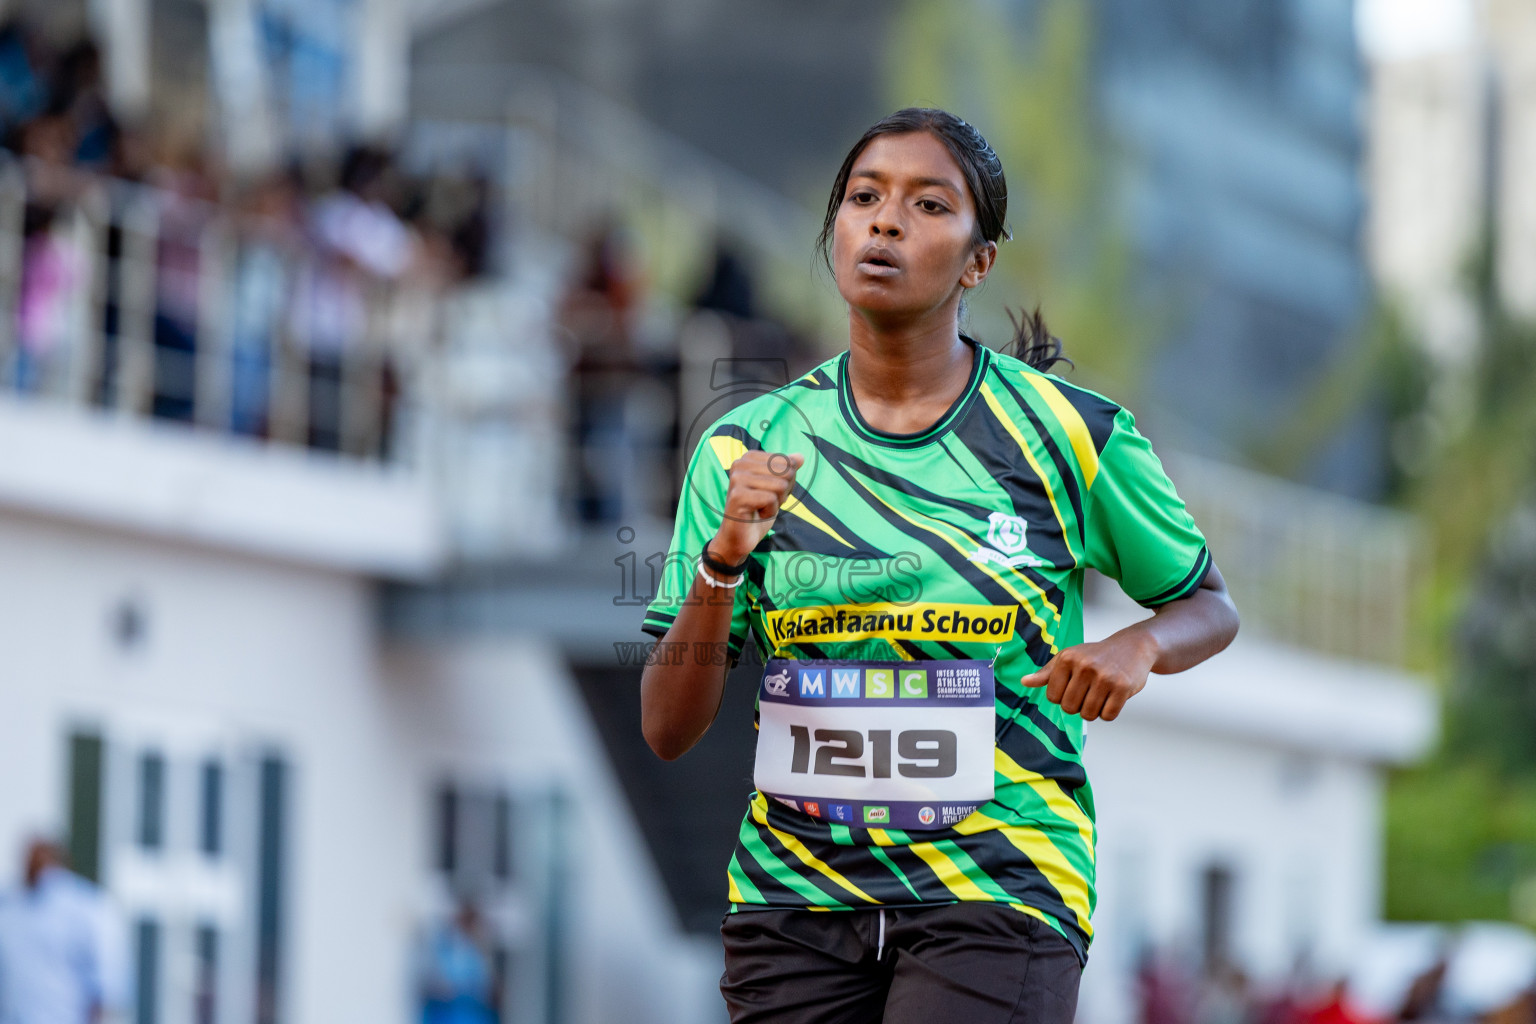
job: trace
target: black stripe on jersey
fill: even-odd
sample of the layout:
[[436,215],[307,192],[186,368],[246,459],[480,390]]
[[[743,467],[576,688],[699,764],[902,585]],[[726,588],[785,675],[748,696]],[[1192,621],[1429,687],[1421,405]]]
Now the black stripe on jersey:
[[[780,907],[802,907],[807,905],[805,898],[769,873],[738,838],[736,858],[742,871],[763,896],[768,905]],[[754,821],[748,820],[742,827],[753,829],[760,837],[764,832]]]
[[[1031,698],[1027,690],[1021,694],[1016,694],[1004,687],[997,687],[997,694],[1005,701],[1005,706],[1029,719],[1058,749],[1077,757],[1080,752],[1065,732],[1045,714],[1036,701]],[[1014,722],[1015,714],[999,719],[1000,723],[999,740]]]
[[[923,903],[947,903],[956,901],[957,897],[939,878],[933,868],[906,845],[894,845],[880,847],[905,875]],[[934,840],[953,840],[964,850],[966,838],[947,831],[934,833]],[[923,833],[907,833],[912,842],[933,841],[922,838]],[[869,859],[879,864],[871,854]]]
[[1106,399],[1052,375],[1046,375],[1059,385],[1058,390],[1081,416],[1094,443],[1096,452],[1101,454],[1113,431],[1115,419],[1122,407]]
[[1207,547],[1202,547],[1194,566],[1186,577],[1177,584],[1154,597],[1140,602],[1144,607],[1155,607],[1186,596],[1199,587],[1209,573],[1212,564],[1212,560]]
[[1051,460],[1064,486],[1077,523],[1080,542],[1085,544],[1085,522],[1077,477],[1055,440],[1033,408],[1000,372],[996,378],[1027,417]]
[[963,421],[956,424],[952,431],[1008,496],[1015,512],[1029,523],[1028,541],[1031,552],[1047,558],[1056,569],[1074,569],[1077,563],[1056,523],[1056,517],[1048,495],[1046,482],[1033,472],[1027,461],[1012,452],[1018,445],[987,403],[979,403]]
[[[994,604],[1018,606],[1017,599],[1000,584],[946,545],[940,549],[932,534],[909,522],[878,500],[864,499],[872,511],[883,518],[894,528],[921,543]],[[1025,638],[1025,651],[1035,664],[1044,664],[1055,654],[1032,621],[1025,627],[1025,616],[1020,614],[1018,628]],[[840,464],[837,469],[853,483],[852,475]],[[1055,588],[1047,582],[1042,588],[1049,595]],[[1059,594],[1053,604],[1060,609]]]
[[1076,914],[1065,904],[1060,894],[1029,857],[1012,845],[999,831],[987,831],[964,837],[959,844],[994,881],[1019,903],[1048,913],[1061,923],[1071,943],[1081,956],[1082,938],[1078,930]]
[[[1061,757],[1026,728],[1005,728],[996,740],[996,746],[1022,768],[1035,772],[1058,783],[1069,794],[1087,782],[1086,771],[1080,763]],[[1072,749],[1069,744],[1063,749]],[[1039,725],[1032,716],[1031,721]]]
[[1072,742],[1070,738],[1056,723],[1051,720],[1037,704],[1031,701],[1023,709],[1024,715],[1059,749],[1065,751],[1074,756],[1079,756],[1080,752]]
[[[981,485],[975,480],[970,471],[955,455],[949,444],[949,437],[943,437],[939,442],[939,447],[964,474],[974,487],[981,490]],[[956,427],[961,426],[957,422]]]
[[791,512],[781,512],[775,521],[774,527],[755,550],[759,552],[784,551],[794,552],[801,551],[836,557],[853,558],[887,559],[890,555],[867,546],[861,537],[839,519],[822,503],[813,497],[798,483],[792,490],[792,496],[854,546],[845,546],[814,525]]
[[[768,828],[754,822],[750,822],[756,829],[760,840],[783,864],[837,902],[853,906],[865,905],[860,897],[804,862],[794,853]],[[854,858],[852,864],[842,852],[859,853],[856,847],[829,846],[818,849],[819,859],[829,867],[841,874],[860,889],[865,889],[857,876],[862,872],[867,872],[867,861],[874,859],[867,855]],[[788,830],[779,829],[792,835]]]
[[790,383],[787,387],[800,387],[815,390],[829,390],[836,387],[836,381],[824,369],[818,368]]
[[711,437],[727,436],[735,438],[743,443],[748,450],[762,450],[761,442],[751,436],[743,427],[733,424],[721,424],[711,433]]
[[[850,465],[874,480],[908,495],[971,514],[974,519],[983,520],[990,514],[988,510],[969,502],[940,496],[868,464],[821,438],[812,437],[812,441],[866,505],[899,531],[920,541],[973,586],[993,599],[994,603],[1018,605],[1017,599],[994,580],[947,545],[940,547],[934,543],[933,536],[896,514],[881,501],[863,496],[862,485],[849,471]],[[1028,578],[1045,596],[1046,601],[1059,612],[1064,606],[1064,596],[1058,586],[1037,572],[1026,567],[1018,567],[1010,570]],[[1032,627],[1036,633],[1026,649],[1035,663],[1043,665],[1055,653],[1038,633],[1038,627]],[[962,530],[970,540],[980,545],[981,540],[973,534]]]
[[846,471],[846,466],[856,468],[867,477],[910,496],[962,512],[980,521],[986,521],[991,510],[979,504],[935,493],[918,486],[910,479],[871,465],[819,436],[807,434],[812,443],[824,457],[836,467],[858,494],[858,487]]

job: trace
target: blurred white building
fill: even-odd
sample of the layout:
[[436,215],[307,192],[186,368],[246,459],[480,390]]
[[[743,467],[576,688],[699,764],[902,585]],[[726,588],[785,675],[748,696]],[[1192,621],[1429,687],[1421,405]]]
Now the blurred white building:
[[1368,248],[1375,277],[1409,314],[1430,351],[1453,360],[1474,341],[1477,325],[1465,291],[1465,272],[1487,232],[1494,230],[1494,260],[1501,298],[1517,315],[1536,317],[1536,67],[1536,11],[1518,0],[1411,0],[1361,0],[1357,6],[1362,43],[1370,71],[1368,151],[1369,183]]

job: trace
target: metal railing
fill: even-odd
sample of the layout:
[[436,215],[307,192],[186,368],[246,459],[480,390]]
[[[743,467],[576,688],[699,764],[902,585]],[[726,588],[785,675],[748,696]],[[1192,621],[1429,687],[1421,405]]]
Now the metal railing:
[[292,227],[282,230],[220,205],[150,186],[0,156],[0,390],[106,409],[127,416],[186,422],[200,428],[325,449],[360,458],[398,462],[413,455],[406,429],[424,356],[440,342],[442,294],[406,280],[381,281]]
[[1406,514],[1312,489],[1224,464],[1181,454],[1167,456],[1168,470],[1209,543],[1210,549],[1243,616],[1244,627],[1304,648],[1391,665],[1405,663],[1414,583],[1412,566],[1424,539],[1414,519]]

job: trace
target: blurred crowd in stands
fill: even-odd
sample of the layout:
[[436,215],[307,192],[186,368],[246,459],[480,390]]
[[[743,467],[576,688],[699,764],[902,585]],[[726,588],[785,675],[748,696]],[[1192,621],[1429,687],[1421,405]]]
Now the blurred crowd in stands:
[[1349,977],[1319,984],[1301,964],[1285,985],[1269,986],[1254,983],[1241,969],[1226,963],[1205,971],[1194,970],[1176,956],[1153,954],[1144,957],[1137,975],[1138,1024],[1459,1024],[1536,1024],[1536,941],[1513,926],[1487,925],[1465,929],[1455,936],[1434,925],[1408,936],[1411,942],[1378,942],[1356,952],[1354,967]]
[[24,392],[70,392],[76,398],[257,436],[276,436],[326,449],[386,455],[402,366],[434,337],[434,298],[460,283],[488,274],[492,251],[491,188],[482,173],[408,175],[388,148],[338,144],[334,154],[299,153],[280,167],[238,174],[204,141],[121,121],[106,98],[100,49],[88,38],[60,50],[14,19],[0,28],[0,141],[13,160],[0,187],[0,304],[14,307],[0,339],[5,385]]
[[701,432],[733,406],[787,383],[812,368],[822,358],[812,340],[764,314],[749,256],[728,240],[718,238],[698,287],[676,320],[659,330],[646,323],[643,277],[622,225],[610,220],[591,231],[580,249],[556,318],[570,372],[570,421],[573,463],[569,473],[575,517],[585,523],[614,523],[649,514],[670,520],[681,483],[680,469],[699,441]]

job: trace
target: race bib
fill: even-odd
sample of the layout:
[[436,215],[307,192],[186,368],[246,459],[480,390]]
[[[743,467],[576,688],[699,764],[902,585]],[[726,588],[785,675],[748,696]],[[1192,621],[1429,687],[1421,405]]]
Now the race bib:
[[944,828],[962,820],[994,795],[994,680],[989,662],[976,660],[895,662],[770,659],[760,683],[755,781],[758,791],[810,816],[859,827],[916,830]]

